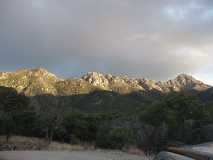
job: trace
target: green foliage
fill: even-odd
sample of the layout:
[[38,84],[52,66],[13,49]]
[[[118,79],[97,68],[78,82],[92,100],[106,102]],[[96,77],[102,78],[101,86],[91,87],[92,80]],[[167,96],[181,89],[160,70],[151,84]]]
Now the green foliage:
[[[198,101],[199,100],[195,97],[181,95],[177,95],[175,96],[167,97],[163,100],[160,102],[155,103],[152,105],[147,107],[142,113],[140,117],[141,121],[154,127],[157,128],[160,126],[164,125],[168,126],[168,133],[167,142],[172,141],[179,141],[192,144],[193,143],[198,143],[204,141],[203,137],[201,133],[201,126],[207,124],[211,121],[211,114],[208,106],[205,105]],[[155,140],[159,142],[159,139]]]
[[[130,95],[121,95],[111,92],[106,92],[96,91],[89,94],[85,94],[72,96],[59,97],[51,95],[42,95],[29,98],[19,94],[14,89],[2,87],[0,90],[0,134],[6,134],[8,138],[11,134],[16,134],[28,136],[45,137],[51,142],[52,139],[65,142],[76,143],[88,142],[96,144],[97,147],[120,149],[126,146],[133,145],[141,147],[146,151],[162,149],[169,142],[177,141],[190,144],[203,142],[205,138],[203,131],[203,126],[213,123],[213,106],[211,102],[203,103],[196,95],[190,96],[183,94],[177,94],[166,96],[150,103],[149,99],[143,99],[139,93],[135,93]],[[35,102],[33,106],[31,102]]]
[[128,129],[124,128],[115,128],[111,130],[109,134],[109,138],[111,143],[112,148],[122,149],[125,145],[129,145],[134,143],[134,135],[133,130]]
[[107,125],[103,125],[99,130],[97,135],[96,144],[99,147],[115,149],[121,149],[126,146],[133,144],[135,144],[135,132],[134,134],[133,130],[126,128],[113,128]]
[[24,111],[19,113],[18,112],[17,116],[14,117],[14,120],[16,124],[16,129],[15,134],[26,136],[32,136],[32,132],[33,133],[35,132],[36,118],[37,118],[35,112],[31,111]]
[[17,132],[18,129],[19,131],[17,120],[19,120],[21,117],[20,113],[22,113],[26,111],[27,110],[28,102],[27,98],[23,96],[18,94],[15,90],[11,89],[12,88],[1,87],[0,92],[0,111],[1,115],[0,119],[1,123],[1,129],[2,133],[7,135],[7,140],[8,140],[11,134]]
[[100,115],[96,115],[92,114],[91,115],[82,113],[75,112],[71,112],[73,113],[70,113],[65,116],[64,125],[66,129],[66,130],[70,135],[70,139],[71,143],[75,143],[77,141],[94,141],[96,136],[97,128],[102,118]]

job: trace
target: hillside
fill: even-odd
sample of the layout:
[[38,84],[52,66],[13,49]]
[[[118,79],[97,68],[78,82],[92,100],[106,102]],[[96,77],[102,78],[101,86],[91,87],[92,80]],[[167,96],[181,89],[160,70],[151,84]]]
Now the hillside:
[[179,75],[174,79],[163,82],[159,82],[142,78],[135,79],[124,76],[105,75],[100,73],[92,72],[88,73],[80,78],[75,78],[61,79],[44,69],[25,69],[14,72],[0,72],[0,135],[6,135],[7,141],[11,135],[19,135],[37,137],[45,137],[50,142],[54,140],[76,144],[83,142],[88,142],[102,148],[109,148],[120,149],[125,146],[134,145],[138,147],[142,147],[148,152],[149,150],[158,151],[168,143],[175,141],[192,144],[199,143],[209,140],[213,140],[211,133],[213,121],[212,117],[213,111],[212,98],[213,96],[212,87],[203,83],[188,75],[183,74]]

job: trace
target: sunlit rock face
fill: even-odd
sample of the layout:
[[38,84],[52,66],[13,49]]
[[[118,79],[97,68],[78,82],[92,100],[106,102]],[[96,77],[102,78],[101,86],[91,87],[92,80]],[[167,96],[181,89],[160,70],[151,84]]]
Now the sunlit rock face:
[[61,95],[71,95],[84,94],[89,93],[95,90],[111,91],[116,92],[122,94],[126,94],[134,92],[145,92],[156,91],[162,93],[176,92],[192,90],[201,91],[207,90],[211,87],[197,80],[191,76],[183,74],[177,76],[175,79],[162,82],[160,81],[149,80],[144,78],[130,78],[127,76],[117,76],[109,74],[104,74],[96,72],[90,72],[86,74],[79,78],[60,79],[55,75],[42,68],[36,69],[24,69],[18,70],[14,72],[0,72],[0,86],[10,87],[16,89],[20,93],[22,93],[28,96],[33,96],[42,94]]
[[206,90],[211,87],[210,86],[205,84],[202,82],[198,80],[197,80],[191,76],[189,75],[183,74],[179,74],[181,75],[178,75],[175,79],[167,81],[168,82],[162,82],[164,83],[160,82],[158,83],[161,87],[164,92],[169,92],[173,91],[178,92],[186,90],[193,90],[202,91]]
[[54,85],[58,80],[58,79],[54,74],[50,73],[46,70],[41,68],[37,69],[25,69],[19,70],[15,72],[2,72],[0,75],[0,85],[3,86],[15,88],[19,93],[21,92],[27,94],[25,95],[33,96],[39,94],[56,94],[56,91]]
[[98,87],[102,87],[100,88],[107,89],[109,86],[109,82],[108,80],[103,74],[95,72],[90,72],[88,73],[81,78],[88,82],[92,85]]

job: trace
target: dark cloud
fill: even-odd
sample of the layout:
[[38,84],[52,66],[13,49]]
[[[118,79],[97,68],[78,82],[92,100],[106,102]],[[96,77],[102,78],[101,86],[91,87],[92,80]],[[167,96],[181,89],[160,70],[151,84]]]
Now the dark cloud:
[[179,73],[183,72],[193,74],[198,76],[203,74],[212,67],[211,63],[213,47],[213,0],[207,0],[133,0],[62,0],[2,0],[0,3],[0,52],[1,56],[0,63],[1,70],[12,70],[24,67],[45,67],[51,71],[64,76],[78,75],[88,71],[96,71],[113,73],[118,74],[128,74],[132,76],[145,76],[149,78],[160,79],[166,79]]

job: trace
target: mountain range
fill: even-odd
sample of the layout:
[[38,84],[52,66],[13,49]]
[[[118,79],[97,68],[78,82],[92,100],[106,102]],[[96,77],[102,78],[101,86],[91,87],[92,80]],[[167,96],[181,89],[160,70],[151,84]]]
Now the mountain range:
[[149,80],[145,78],[130,78],[127,76],[117,76],[108,74],[104,74],[96,72],[90,72],[79,78],[72,78],[62,79],[42,68],[35,69],[23,69],[12,72],[0,72],[0,90],[4,89],[4,87],[9,88],[17,92],[18,94],[26,96],[30,101],[30,105],[34,108],[47,108],[50,106],[60,106],[64,111],[68,112],[72,110],[87,112],[124,112],[122,113],[136,112],[146,106],[151,104],[156,101],[161,101],[163,97],[172,96],[178,94],[185,94],[195,96],[200,100],[205,102],[212,102],[213,94],[213,88],[209,85],[197,80],[190,75],[182,74],[171,80],[165,81],[159,81]]
[[[211,129],[213,109],[213,87],[202,82],[186,74],[181,74],[172,80],[164,81],[156,81],[143,78],[130,78],[127,76],[122,76],[92,72],[86,74],[79,78],[72,78],[62,79],[42,68],[35,69],[23,69],[12,72],[0,72],[0,133],[8,134],[7,128],[11,128],[11,133],[21,135],[44,137],[48,137],[49,141],[53,139],[75,143],[75,139],[77,139],[77,143],[82,141],[90,141],[102,147],[107,147],[121,142],[120,137],[124,136],[124,144],[129,143],[126,141],[131,135],[135,146],[138,142],[138,137],[142,137],[139,144],[154,143],[151,145],[164,145],[164,141],[179,141],[188,143],[200,143],[200,141],[212,141],[212,129]],[[109,140],[108,135],[115,134],[115,138]],[[7,126],[6,131],[3,124]],[[153,138],[156,142],[152,142]],[[147,142],[142,141],[147,139]]]
[[104,74],[96,72],[90,72],[84,75],[80,78],[74,78],[62,79],[42,68],[38,68],[36,69],[24,69],[18,70],[14,72],[0,72],[0,86],[8,87],[13,88],[19,93],[21,93],[27,96],[33,96],[47,94],[59,96],[67,96],[72,95],[87,94],[97,90],[100,91],[106,91],[113,92],[121,94],[129,94],[134,92],[143,93],[156,92],[160,94],[164,94],[173,92],[192,91],[203,91],[207,90],[212,87],[196,79],[189,75],[183,74],[178,75],[175,79],[170,80],[166,81],[161,81],[149,80],[145,78],[130,78],[127,76],[117,76],[109,74]]

